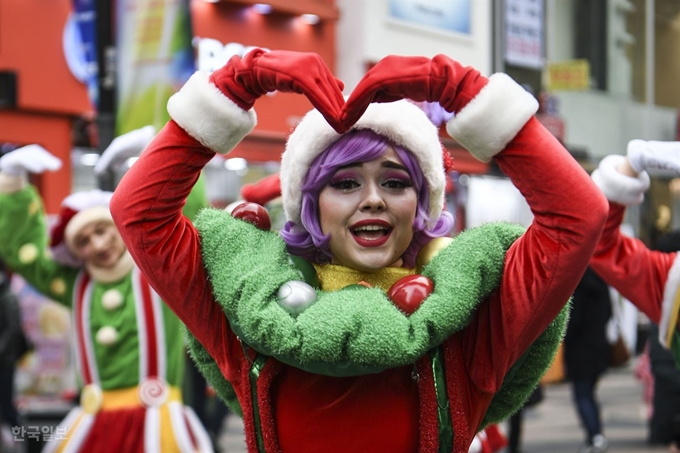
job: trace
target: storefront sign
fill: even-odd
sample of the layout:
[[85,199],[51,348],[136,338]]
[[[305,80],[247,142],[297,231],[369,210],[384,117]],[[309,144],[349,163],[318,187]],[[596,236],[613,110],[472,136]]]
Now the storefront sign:
[[505,62],[518,66],[539,69],[544,67],[544,19],[543,0],[506,0],[505,5]]
[[438,29],[444,31],[466,34],[471,34],[471,0],[389,0],[389,16],[399,21],[429,29]]
[[223,66],[234,55],[242,56],[246,54],[251,50],[255,48],[260,48],[260,46],[247,46],[240,43],[232,42],[224,44],[218,40],[210,38],[194,38],[194,45],[197,50],[197,66],[198,70],[211,72]]
[[590,65],[588,60],[583,59],[557,62],[548,64],[548,91],[573,90],[586,90],[590,88]]

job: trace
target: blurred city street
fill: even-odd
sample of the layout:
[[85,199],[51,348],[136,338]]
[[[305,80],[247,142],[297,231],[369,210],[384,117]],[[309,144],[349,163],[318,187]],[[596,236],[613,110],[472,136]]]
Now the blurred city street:
[[[634,361],[625,367],[608,371],[601,381],[598,394],[603,410],[604,431],[610,442],[609,452],[616,453],[620,452],[633,453],[668,452],[668,447],[651,447],[646,444],[646,432],[645,409],[642,398],[642,384],[634,377]],[[543,401],[536,406],[526,410],[524,416],[523,453],[576,453],[582,441],[582,435],[571,400],[570,389],[568,383],[546,384]],[[219,444],[222,453],[246,453],[241,420],[233,415],[227,419]]]
[[[604,433],[610,442],[609,451],[614,453],[623,452],[636,453],[669,451],[664,447],[651,447],[646,444],[647,430],[645,416],[645,408],[642,397],[643,388],[641,382],[635,378],[633,361],[627,367],[609,370],[601,380],[598,389],[598,396],[601,404]],[[583,435],[577,420],[568,383],[545,385],[545,399],[535,407],[526,410],[525,415],[523,453],[575,453],[582,441]]]

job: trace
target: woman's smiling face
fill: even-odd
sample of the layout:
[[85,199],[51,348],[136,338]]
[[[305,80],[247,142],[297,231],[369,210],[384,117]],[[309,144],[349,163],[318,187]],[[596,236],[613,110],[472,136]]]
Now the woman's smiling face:
[[392,147],[387,147],[386,152],[380,157],[368,162],[352,164],[338,169],[329,182],[321,191],[319,197],[319,212],[321,229],[324,235],[330,235],[330,250],[333,256],[332,263],[364,271],[374,271],[385,267],[402,265],[401,257],[413,239],[413,225],[417,209],[418,197],[407,169]]

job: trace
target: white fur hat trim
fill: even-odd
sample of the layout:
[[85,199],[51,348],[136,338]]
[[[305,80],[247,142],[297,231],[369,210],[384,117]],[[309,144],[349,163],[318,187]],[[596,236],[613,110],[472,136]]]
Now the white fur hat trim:
[[227,154],[248,134],[252,131],[257,122],[257,118],[253,109],[246,111],[241,108],[219,90],[210,80],[208,72],[198,71],[192,75],[182,88],[168,100],[167,109],[172,119],[190,135],[208,148],[220,154]]
[[592,174],[592,178],[595,183],[600,189],[608,200],[614,202],[627,206],[631,206],[639,204],[643,201],[645,191],[650,187],[650,180],[649,175],[645,172],[639,173],[637,178],[624,175],[616,170],[617,166],[621,164],[625,158],[623,155],[610,155],[602,159],[597,168]]
[[487,85],[459,112],[447,124],[447,132],[480,161],[487,162],[498,153],[503,150],[538,110],[538,103],[535,98],[509,76],[503,73],[496,73],[491,76]]
[[[390,103],[371,103],[351,130],[369,129],[388,138],[392,142],[412,152],[416,158],[428,184],[430,203],[428,210],[429,217],[434,223],[440,217],[444,201],[445,177],[443,166],[443,148],[436,128],[421,109],[405,99]],[[334,130],[317,110],[311,110],[303,118],[289,137],[282,158],[281,173],[281,184],[283,204],[287,219],[300,224],[302,195],[301,189],[308,170],[313,160],[342,136]]]

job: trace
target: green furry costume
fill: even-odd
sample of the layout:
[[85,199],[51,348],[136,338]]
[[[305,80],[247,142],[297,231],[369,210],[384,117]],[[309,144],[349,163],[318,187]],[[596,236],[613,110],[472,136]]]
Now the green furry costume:
[[[275,300],[262,298],[260,294],[270,294],[269,281],[276,287],[278,280],[272,282],[271,275],[290,274],[290,279],[303,280],[302,274],[291,265],[283,242],[276,233],[261,231],[231,217],[222,210],[203,210],[195,223],[201,235],[204,259],[216,296],[233,330],[243,342],[262,354],[307,371],[332,376],[348,376],[379,372],[385,369],[410,364],[437,347],[449,336],[467,326],[476,307],[499,284],[506,250],[525,229],[519,226],[502,223],[490,224],[463,232],[425,266],[422,273],[435,282],[434,291],[416,312],[408,316],[395,307],[382,289],[353,286],[334,292],[318,291],[318,300],[297,317],[286,312]],[[568,311],[566,306],[508,373],[501,389],[494,397],[486,415],[484,424],[502,421],[521,407],[551,363],[564,332]],[[234,411],[242,413],[232,387],[223,377],[213,359],[191,333],[187,331],[188,344],[192,355],[210,383]],[[254,254],[248,245],[260,242],[269,255]],[[247,286],[248,280],[258,285]],[[253,291],[245,298],[244,291]],[[240,278],[243,284],[233,284]]]

